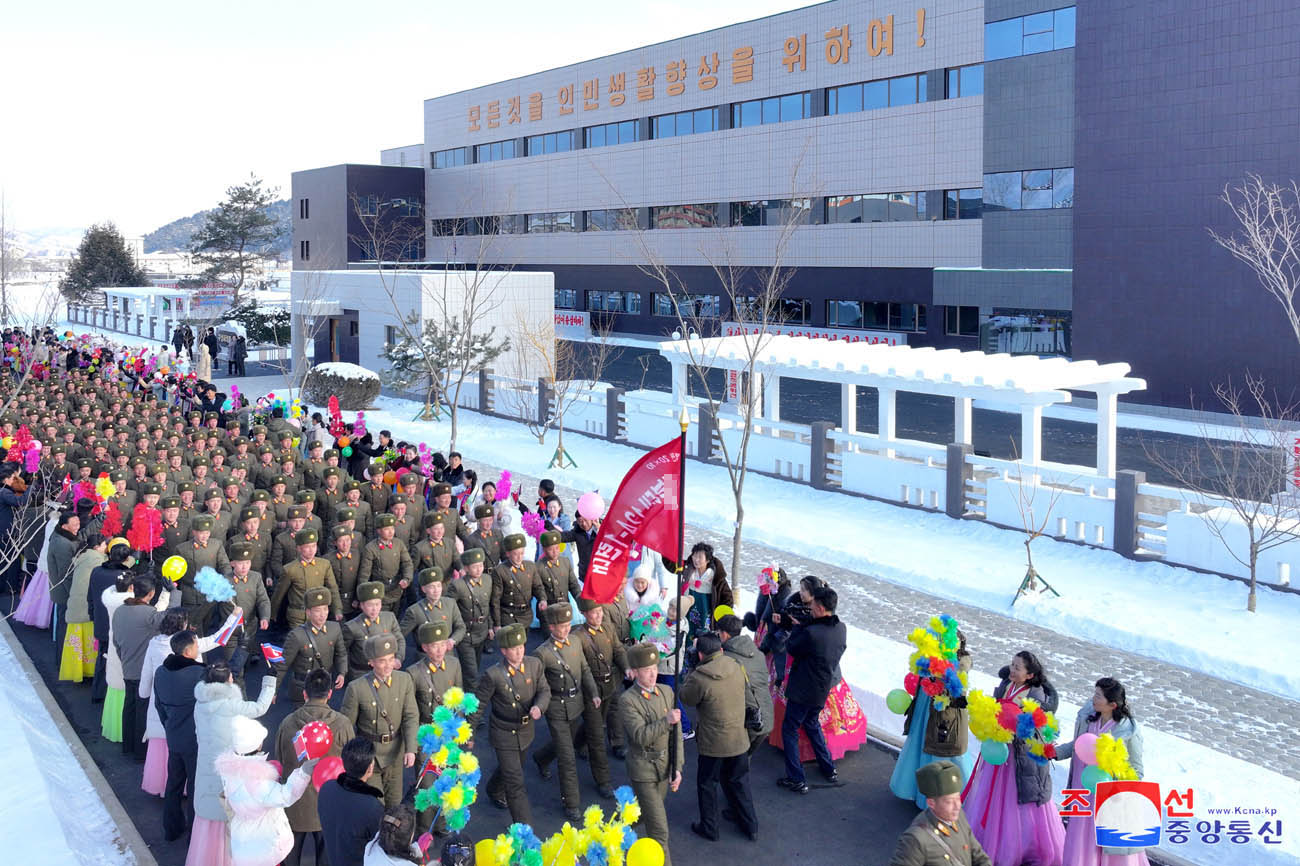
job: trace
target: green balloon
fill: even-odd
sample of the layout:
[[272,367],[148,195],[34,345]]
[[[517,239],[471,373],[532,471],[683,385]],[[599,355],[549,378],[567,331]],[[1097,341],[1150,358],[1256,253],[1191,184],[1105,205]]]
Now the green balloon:
[[888,693],[886,700],[886,704],[889,710],[896,714],[905,714],[911,704],[912,700],[911,696],[903,689],[894,689]]
[[350,457],[353,452],[351,446],[344,446],[340,452],[343,457]]
[[1089,790],[1090,794],[1095,796],[1097,785],[1102,782],[1112,781],[1113,777],[1096,765],[1092,765],[1087,767],[1082,771],[1080,780],[1082,785]]
[[1009,756],[1009,749],[1007,744],[994,740],[983,740],[980,749],[981,756],[985,762],[991,765],[1000,765],[1006,762]]

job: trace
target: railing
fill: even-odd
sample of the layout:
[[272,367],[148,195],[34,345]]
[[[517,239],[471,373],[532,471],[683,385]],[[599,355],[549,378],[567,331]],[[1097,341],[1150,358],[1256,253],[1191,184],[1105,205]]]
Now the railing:
[[982,517],[999,525],[1043,532],[1058,539],[1076,541],[1100,547],[1113,547],[1115,522],[1115,479],[1095,474],[1095,469],[1045,462],[1035,465],[972,455],[967,458],[977,485],[983,489]]
[[947,462],[945,449],[939,446],[908,440],[882,440],[878,435],[834,430],[828,434],[834,448],[828,450],[828,464],[834,463],[837,476],[834,481],[840,489],[906,505],[935,510],[946,509]]

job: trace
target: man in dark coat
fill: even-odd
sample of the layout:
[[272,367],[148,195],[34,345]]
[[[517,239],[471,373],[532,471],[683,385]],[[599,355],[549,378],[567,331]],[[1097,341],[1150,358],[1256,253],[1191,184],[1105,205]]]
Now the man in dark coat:
[[591,554],[598,528],[597,523],[579,514],[575,519],[574,529],[561,532],[561,541],[574,544],[577,551],[579,576],[585,584]]
[[154,580],[149,575],[137,575],[132,584],[133,597],[112,613],[110,631],[113,646],[120,660],[125,688],[125,693],[122,711],[122,752],[143,762],[145,756],[142,740],[146,725],[147,703],[139,698],[139,685],[145,653],[152,638],[157,634],[162,614],[152,606],[156,591]]
[[183,791],[194,784],[197,761],[197,739],[193,715],[196,702],[195,687],[202,680],[206,667],[198,660],[199,648],[196,633],[187,630],[176,633],[170,640],[172,652],[154,674],[153,701],[164,727],[168,749],[167,784],[164,796],[163,823],[165,840],[172,841],[184,835],[193,820],[193,804],[184,809]]
[[54,618],[55,636],[54,645],[57,659],[61,656],[66,630],[66,613],[72,582],[71,565],[79,545],[77,535],[80,528],[80,518],[74,510],[59,513],[57,527],[48,542],[45,564],[49,576],[50,596],[55,612]]
[[798,735],[801,727],[806,733],[823,774],[832,784],[838,777],[820,725],[819,715],[831,690],[838,680],[839,662],[847,646],[847,629],[834,613],[838,597],[833,589],[823,586],[814,591],[811,603],[812,621],[797,624],[787,641],[787,653],[793,660],[786,688],[787,705],[781,731],[787,776],[778,783],[795,793],[805,794],[809,790],[799,756]]
[[759,728],[747,727],[750,740],[749,752],[751,756],[768,737],[774,725],[774,706],[769,684],[769,675],[766,659],[749,636],[743,634],[742,621],[734,615],[727,615],[718,620],[717,629],[722,640],[724,654],[736,660],[747,673],[747,688],[759,705],[761,715]]
[[363,863],[366,844],[377,834],[384,815],[383,792],[369,784],[374,772],[375,748],[373,742],[364,737],[355,737],[344,746],[341,756],[345,772],[322,786],[317,799],[317,809],[323,831],[327,860],[333,866]]

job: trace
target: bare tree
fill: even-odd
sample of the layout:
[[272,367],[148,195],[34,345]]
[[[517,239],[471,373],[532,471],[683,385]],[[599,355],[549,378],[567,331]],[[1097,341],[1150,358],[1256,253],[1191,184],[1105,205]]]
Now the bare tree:
[[[1011,445],[1016,469],[1014,480],[1015,505],[1025,537],[1022,541],[1025,548],[1027,570],[1011,602],[1013,607],[1019,598],[1032,592],[1050,592],[1059,598],[1060,593],[1036,571],[1032,555],[1032,544],[1040,538],[1053,535],[1048,529],[1055,516],[1056,509],[1062,497],[1073,490],[1071,483],[1074,479],[1045,481],[1039,473],[1041,468],[1024,462],[1013,438]],[[1011,479],[1007,478],[1008,485],[1011,486]]]
[[[296,320],[298,328],[291,327],[290,342],[287,357],[281,357],[266,363],[278,371],[291,399],[299,393],[310,369],[317,363],[323,363],[331,359],[315,358],[309,363],[307,348],[314,345],[317,337],[328,324],[330,317],[324,313],[333,304],[328,273],[319,271],[299,271],[295,287],[291,292],[290,310],[291,324]],[[294,357],[300,357],[302,362],[295,366]]]
[[[1300,539],[1300,491],[1296,490],[1286,455],[1300,434],[1300,414],[1293,405],[1282,405],[1276,393],[1268,391],[1262,378],[1245,374],[1245,388],[1235,387],[1231,381],[1213,388],[1216,396],[1226,409],[1238,434],[1230,440],[1202,425],[1192,445],[1180,451],[1144,446],[1145,455],[1187,493],[1189,510],[1201,518],[1207,530],[1248,573],[1248,612],[1257,611],[1257,566],[1261,553]],[[1246,548],[1240,546],[1240,532],[1245,530]]]

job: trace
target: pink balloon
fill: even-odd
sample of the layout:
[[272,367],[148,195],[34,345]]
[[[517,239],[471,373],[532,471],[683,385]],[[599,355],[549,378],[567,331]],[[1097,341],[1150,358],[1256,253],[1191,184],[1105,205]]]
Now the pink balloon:
[[1073,748],[1074,755],[1086,765],[1091,766],[1097,764],[1096,752],[1097,736],[1091,733],[1086,733],[1074,739]]
[[319,792],[322,786],[328,781],[342,774],[343,770],[343,763],[339,756],[328,755],[320,759],[313,772],[312,783],[315,789]]
[[33,450],[40,450],[42,447],[42,443],[38,440],[33,439],[30,443],[29,448]]
[[583,494],[578,500],[577,509],[578,514],[590,520],[599,520],[604,514],[606,506],[601,496],[594,491]]

